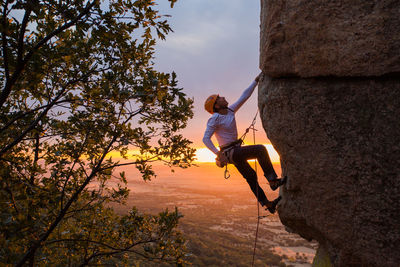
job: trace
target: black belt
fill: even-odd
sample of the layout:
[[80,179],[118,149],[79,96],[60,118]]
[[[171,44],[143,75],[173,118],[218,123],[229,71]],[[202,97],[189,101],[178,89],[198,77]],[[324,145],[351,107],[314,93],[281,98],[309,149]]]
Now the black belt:
[[223,146],[220,146],[220,150],[223,151],[236,146],[240,146],[243,142],[243,140],[241,139],[237,139],[239,140],[234,141]]

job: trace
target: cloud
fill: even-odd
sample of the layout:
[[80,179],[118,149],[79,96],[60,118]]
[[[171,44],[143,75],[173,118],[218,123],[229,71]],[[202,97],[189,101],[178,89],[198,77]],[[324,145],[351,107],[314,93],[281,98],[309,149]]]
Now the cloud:
[[215,42],[221,42],[228,37],[226,33],[221,25],[215,25],[208,22],[200,21],[189,31],[180,31],[176,30],[176,32],[169,35],[168,37],[168,41],[160,43],[160,48],[171,50],[180,51],[178,53],[195,55],[202,54],[216,46],[215,45]]
[[[235,46],[239,35],[243,35],[244,29],[251,29],[253,25],[249,26],[250,21],[246,17],[250,5],[248,1],[238,0],[184,0],[177,3],[174,9],[166,9],[165,3],[161,2],[159,6],[161,13],[168,14],[172,16],[169,20],[174,32],[168,35],[166,42],[159,43],[159,47],[163,49],[176,50],[180,53],[187,53],[193,55],[216,51],[219,46],[225,45],[228,50],[231,45]],[[246,35],[241,37],[246,39]],[[257,32],[258,28],[253,31]],[[259,14],[255,14],[257,18]]]
[[[173,30],[167,37],[166,41],[162,41],[157,44],[155,56],[156,69],[165,72],[175,71],[178,75],[179,87],[183,87],[188,96],[194,97],[195,113],[194,119],[190,121],[188,127],[184,131],[184,135],[194,141],[196,146],[202,146],[201,138],[209,115],[203,108],[204,101],[207,96],[216,92],[227,97],[231,103],[236,100],[258,73],[259,39],[259,19],[260,5],[259,1],[231,0],[179,0],[173,9],[169,9],[168,0],[159,0],[157,8],[161,14],[168,14],[172,16],[168,20]],[[257,107],[257,98],[254,94],[243,107],[236,117],[240,133],[253,117]],[[258,131],[258,142],[266,142],[264,131]]]

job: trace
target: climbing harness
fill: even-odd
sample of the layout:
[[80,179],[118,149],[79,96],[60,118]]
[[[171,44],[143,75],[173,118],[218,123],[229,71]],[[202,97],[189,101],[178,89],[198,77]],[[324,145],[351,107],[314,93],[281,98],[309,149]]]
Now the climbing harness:
[[243,142],[242,138],[237,140],[227,145],[221,147],[221,151],[227,160],[227,162],[221,162],[219,158],[217,158],[216,162],[217,166],[221,167],[225,167],[224,178],[227,179],[231,176],[230,175],[228,168],[228,164],[234,164],[233,157],[234,148],[240,146]]
[[258,114],[258,108],[257,111],[250,125],[245,131],[243,135],[237,140],[225,146],[221,147],[221,151],[223,151],[223,153],[228,160],[228,162],[224,163],[224,166],[217,157],[217,161],[216,159],[217,166],[221,167],[225,167],[224,176],[225,180],[230,178],[230,174],[228,168],[228,163],[234,164],[232,157],[234,148],[241,145],[244,141],[247,134],[250,130],[253,130],[254,143],[255,145],[255,131],[257,131],[254,126],[255,125]]

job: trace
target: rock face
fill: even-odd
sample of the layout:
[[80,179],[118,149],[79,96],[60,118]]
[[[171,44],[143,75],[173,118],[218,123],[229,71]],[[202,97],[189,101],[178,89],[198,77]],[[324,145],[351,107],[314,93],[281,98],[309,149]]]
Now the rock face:
[[292,76],[310,77],[323,76],[377,76],[391,73],[400,72],[400,6],[398,0],[377,0],[373,1],[357,0],[323,0],[319,1],[299,0],[275,0],[271,1],[261,0],[261,69],[271,77]]
[[280,189],[283,199],[278,208],[280,218],[283,224],[307,239],[315,239],[328,254],[333,266],[398,266],[400,262],[400,50],[400,1],[305,1],[261,0],[261,28],[260,63],[264,76],[259,85],[259,107],[265,131],[281,158],[283,173],[288,176],[288,183]]

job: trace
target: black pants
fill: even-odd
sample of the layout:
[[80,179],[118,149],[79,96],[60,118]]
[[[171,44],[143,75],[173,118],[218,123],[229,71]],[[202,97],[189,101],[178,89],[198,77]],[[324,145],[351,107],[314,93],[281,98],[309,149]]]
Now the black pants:
[[264,205],[268,200],[264,192],[260,186],[257,180],[257,175],[253,168],[249,164],[246,160],[253,159],[257,159],[268,181],[271,181],[277,178],[277,176],[274,170],[266,148],[262,145],[251,145],[249,146],[239,146],[234,148],[233,154],[232,158],[235,166],[241,174],[246,180],[255,196],[257,197],[261,205]]

